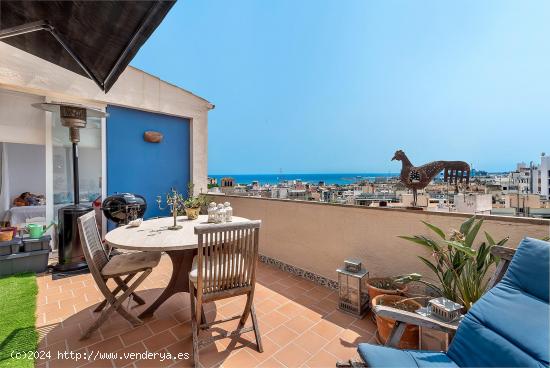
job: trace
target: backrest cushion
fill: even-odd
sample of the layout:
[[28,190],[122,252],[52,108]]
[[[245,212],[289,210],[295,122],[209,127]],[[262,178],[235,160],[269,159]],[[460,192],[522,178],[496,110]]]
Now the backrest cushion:
[[448,352],[449,357],[460,366],[476,367],[503,366],[549,366],[549,314],[548,285],[550,254],[550,243],[534,239],[525,238],[518,248],[503,279],[474,305],[461,323]]
[[550,243],[541,240],[530,238],[525,238],[521,243],[516,252],[502,281],[510,286],[524,291],[539,299],[549,302],[550,276],[549,258],[550,250]]

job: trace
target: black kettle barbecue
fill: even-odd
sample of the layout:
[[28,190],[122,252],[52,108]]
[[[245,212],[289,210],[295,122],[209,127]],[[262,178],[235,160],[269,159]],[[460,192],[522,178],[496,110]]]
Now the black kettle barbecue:
[[118,225],[123,225],[127,224],[131,221],[143,217],[147,207],[146,201],[144,197],[138,194],[126,193],[117,193],[106,198],[102,204],[102,210],[107,219]]

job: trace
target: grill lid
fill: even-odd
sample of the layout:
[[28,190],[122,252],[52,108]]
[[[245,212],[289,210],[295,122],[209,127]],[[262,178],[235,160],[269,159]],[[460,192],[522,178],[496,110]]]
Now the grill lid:
[[128,222],[138,218],[143,218],[147,205],[144,197],[138,194],[128,193],[119,193],[108,197],[102,202],[102,209],[105,216],[110,220],[118,224],[127,224]]

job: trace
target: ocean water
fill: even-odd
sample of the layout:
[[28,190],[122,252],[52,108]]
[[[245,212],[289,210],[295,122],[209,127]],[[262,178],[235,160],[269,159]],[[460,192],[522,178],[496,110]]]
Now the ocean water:
[[258,181],[260,185],[269,184],[276,184],[284,180],[297,180],[299,179],[306,183],[316,184],[321,181],[323,181],[327,184],[351,184],[362,180],[369,179],[371,180],[377,177],[394,177],[400,175],[395,173],[335,173],[325,174],[321,173],[317,174],[288,174],[280,173],[278,174],[245,174],[209,175],[209,177],[218,179],[218,184],[221,178],[226,177],[231,177],[235,179],[236,183],[241,184],[248,184],[254,181]]

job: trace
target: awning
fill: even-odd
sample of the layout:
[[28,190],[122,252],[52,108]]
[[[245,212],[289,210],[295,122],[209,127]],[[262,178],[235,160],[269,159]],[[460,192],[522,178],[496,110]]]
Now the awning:
[[107,93],[141,47],[161,22],[176,0],[146,1],[24,1],[0,0],[0,40],[43,59],[91,79]]

